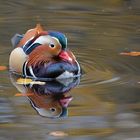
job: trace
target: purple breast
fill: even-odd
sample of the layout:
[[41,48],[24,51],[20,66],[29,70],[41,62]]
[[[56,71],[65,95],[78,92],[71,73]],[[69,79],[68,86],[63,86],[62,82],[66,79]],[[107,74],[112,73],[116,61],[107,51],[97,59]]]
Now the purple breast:
[[26,67],[24,72],[23,73],[26,77],[26,75],[29,76],[33,76],[34,73],[35,77],[42,78],[55,78],[57,77],[66,71],[67,71],[71,73],[73,73],[73,75],[78,75],[79,71],[79,65],[76,64],[78,63],[73,63],[73,64],[63,61],[58,61],[60,62],[45,64],[41,64],[37,66],[33,67],[32,68],[32,73],[31,70],[27,67]]

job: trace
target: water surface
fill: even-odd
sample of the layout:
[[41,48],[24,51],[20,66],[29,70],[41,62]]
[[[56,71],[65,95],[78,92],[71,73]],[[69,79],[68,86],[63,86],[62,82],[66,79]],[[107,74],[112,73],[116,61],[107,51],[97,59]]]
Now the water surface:
[[[140,119],[139,115],[140,111],[140,96],[139,92],[140,84],[140,78],[139,74],[140,68],[139,57],[122,56],[118,53],[125,51],[140,51],[140,4],[139,0],[110,0],[106,1],[96,0],[84,0],[66,1],[62,0],[58,1],[32,0],[26,0],[22,1],[10,0],[4,1],[0,0],[0,65],[4,65],[8,66],[8,59],[12,48],[10,40],[15,33],[19,33],[23,34],[27,30],[34,27],[37,23],[41,23],[46,30],[55,30],[60,31],[66,34],[68,38],[68,47],[73,51],[82,67],[83,71],[80,84],[69,92],[74,97],[68,108],[68,117],[57,119],[52,119],[39,116],[35,110],[31,106],[26,97],[16,97],[15,94],[19,92],[12,84],[9,77],[8,71],[0,71],[0,140],[4,140],[8,139],[15,140],[23,140],[28,139],[32,140],[59,139],[70,139],[91,140],[95,139],[116,140],[124,140],[128,139],[132,140],[136,140],[140,139]],[[51,136],[50,133],[56,131],[61,131],[65,133],[64,137],[55,136]]]

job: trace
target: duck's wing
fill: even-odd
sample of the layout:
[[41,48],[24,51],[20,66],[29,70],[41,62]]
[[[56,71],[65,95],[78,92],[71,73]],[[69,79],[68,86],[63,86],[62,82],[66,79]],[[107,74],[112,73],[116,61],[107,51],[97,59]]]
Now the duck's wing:
[[12,46],[15,48],[19,43],[21,39],[22,39],[24,35],[19,35],[21,34],[16,33],[11,39]]
[[24,45],[30,40],[34,38],[40,34],[40,33],[44,32],[44,31],[41,25],[39,24],[37,24],[35,28],[31,29],[30,29],[25,33],[23,37],[19,42],[17,45],[17,47],[20,47]]

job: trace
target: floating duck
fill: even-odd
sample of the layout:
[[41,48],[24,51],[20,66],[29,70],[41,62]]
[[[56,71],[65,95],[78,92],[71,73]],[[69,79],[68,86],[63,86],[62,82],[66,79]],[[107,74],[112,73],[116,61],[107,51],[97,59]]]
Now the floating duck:
[[9,60],[9,66],[11,71],[14,72],[21,74],[26,77],[30,77],[38,79],[38,78],[59,79],[63,79],[67,78],[80,76],[81,70],[80,66],[76,59],[74,55],[71,51],[67,49],[67,39],[65,35],[59,32],[51,31],[44,31],[40,24],[36,24],[38,25],[33,29],[28,30],[24,35],[16,34],[11,40],[14,47],[14,50],[11,52]]

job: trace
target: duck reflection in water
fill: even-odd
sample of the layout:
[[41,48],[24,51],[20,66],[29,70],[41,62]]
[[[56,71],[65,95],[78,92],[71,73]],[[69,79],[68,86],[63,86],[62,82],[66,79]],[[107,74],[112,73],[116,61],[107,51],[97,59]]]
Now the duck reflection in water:
[[59,81],[51,81],[45,82],[37,81],[33,81],[30,79],[25,79],[21,78],[21,76],[11,73],[10,76],[12,83],[18,90],[21,94],[16,94],[16,96],[26,96],[30,102],[32,106],[37,112],[40,115],[44,117],[55,118],[66,117],[68,114],[68,109],[67,109],[69,104],[73,98],[70,94],[69,91],[77,85],[79,84],[80,79],[79,77],[66,79]]

